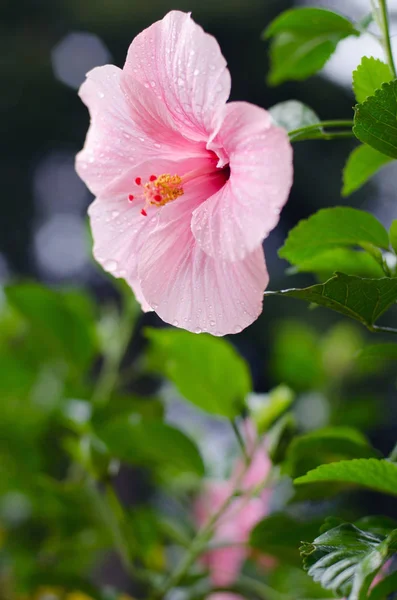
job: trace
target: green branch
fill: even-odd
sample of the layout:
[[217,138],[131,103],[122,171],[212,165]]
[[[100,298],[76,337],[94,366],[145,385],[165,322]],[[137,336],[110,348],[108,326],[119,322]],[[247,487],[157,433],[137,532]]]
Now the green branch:
[[[320,122],[293,130],[289,132],[289,137],[291,141],[303,141],[313,139],[317,139],[328,140],[340,138],[347,138],[354,137],[354,134],[352,133],[353,121],[349,120],[329,120]],[[335,128],[348,128],[350,131],[341,131],[333,132],[323,131],[324,128],[332,129]]]
[[394,77],[397,77],[396,68],[392,51],[390,34],[389,25],[389,21],[387,5],[387,0],[379,0],[379,6],[377,6],[375,0],[372,1],[374,15],[382,34],[382,40],[385,52],[389,66],[392,72]]

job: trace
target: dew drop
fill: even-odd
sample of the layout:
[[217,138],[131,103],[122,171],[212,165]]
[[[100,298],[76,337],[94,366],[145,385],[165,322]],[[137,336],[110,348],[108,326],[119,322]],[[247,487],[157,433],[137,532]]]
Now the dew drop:
[[157,143],[155,143],[154,146],[155,148],[160,149],[161,148],[161,144]]
[[99,98],[103,99],[105,96],[105,94],[101,91],[99,91],[98,94]]
[[148,83],[146,82],[145,81],[144,86],[145,88],[149,88],[150,87]]
[[211,320],[210,323],[211,327],[214,327],[216,324],[217,323],[213,320]]
[[178,86],[183,87],[185,84],[184,80],[180,77],[179,77],[177,81]]
[[156,83],[153,79],[150,83],[153,88],[156,86]]
[[177,327],[179,324],[178,320],[174,320],[173,323],[173,325]]
[[119,211],[115,210],[113,210],[111,214],[112,218],[117,218],[119,215],[120,214]]
[[196,329],[195,327],[195,332],[196,334],[200,334],[202,332],[201,328],[197,327]]
[[199,69],[195,69],[193,73],[194,76],[198,76],[200,73]]

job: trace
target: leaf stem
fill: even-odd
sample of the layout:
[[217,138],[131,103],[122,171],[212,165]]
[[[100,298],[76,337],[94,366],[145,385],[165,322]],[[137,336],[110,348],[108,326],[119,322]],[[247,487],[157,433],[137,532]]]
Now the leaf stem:
[[[353,126],[353,120],[327,120],[293,130],[289,132],[290,141],[303,141],[306,139],[333,139],[339,137],[353,137],[351,129]],[[324,128],[341,128],[345,127],[350,129],[350,131],[344,132],[333,132],[335,133],[321,131]]]
[[236,492],[239,488],[250,465],[253,453],[250,453],[244,466],[241,470],[235,482],[234,491],[225,499],[221,505],[210,517],[205,525],[199,531],[179,563],[160,589],[153,595],[154,599],[162,600],[171,589],[176,587],[186,573],[199,555],[208,548],[207,546],[213,533],[213,530],[219,519],[234,500]]
[[94,391],[92,398],[93,404],[101,406],[105,405],[108,401],[118,381],[120,365],[128,346],[136,319],[137,315],[137,304],[131,293],[129,297],[125,294],[122,311],[116,333],[117,339],[111,349],[105,352],[103,363]]
[[378,333],[381,332],[395,334],[397,334],[397,329],[391,327],[383,326],[379,326],[373,325],[371,329],[371,331]]
[[390,34],[389,25],[389,21],[387,5],[387,0],[379,0],[379,14],[375,5],[374,8],[374,15],[376,19],[381,30],[383,44],[388,63],[394,77],[397,77],[396,68],[392,51]]
[[245,443],[238,426],[236,419],[231,419],[231,424],[242,452],[244,456],[245,461],[248,462],[249,458]]

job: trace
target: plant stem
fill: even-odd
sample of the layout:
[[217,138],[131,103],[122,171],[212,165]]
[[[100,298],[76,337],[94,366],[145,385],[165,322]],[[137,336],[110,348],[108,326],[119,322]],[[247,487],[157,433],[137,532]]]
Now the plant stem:
[[387,0],[379,0],[379,14],[375,5],[374,8],[374,15],[376,19],[381,30],[383,44],[389,66],[392,72],[394,77],[397,77],[396,68],[392,51],[390,34],[389,27],[389,21],[387,5]]
[[128,545],[125,541],[120,516],[120,505],[115,512],[115,503],[119,505],[118,498],[115,502],[115,493],[110,484],[106,484],[106,495],[101,494],[95,481],[90,478],[88,480],[88,487],[92,499],[95,506],[111,536],[115,547],[119,555],[124,568],[130,575],[135,575],[132,564],[130,559]]
[[386,333],[397,334],[397,329],[385,326],[379,326],[373,325],[371,329],[371,331],[375,332],[376,333],[382,332]]
[[[289,132],[290,141],[294,141],[294,138],[299,137],[298,141],[302,141],[305,139],[332,139],[334,138],[328,136],[343,137],[352,137],[352,131],[331,133],[320,131],[324,128],[336,128],[345,127],[351,129],[353,125],[353,120],[327,120],[329,121],[324,121],[296,129]],[[307,138],[301,137],[305,134],[309,134]]]
[[235,498],[235,493],[239,488],[250,465],[252,457],[252,453],[247,458],[246,463],[236,480],[234,490],[224,501],[221,505],[210,517],[205,525],[199,531],[179,563],[161,588],[153,594],[153,599],[163,600],[166,594],[173,588],[177,586],[180,581],[187,572],[198,556],[205,550],[210,539],[213,533],[213,530],[219,519]]
[[117,338],[115,345],[104,356],[103,364],[94,391],[92,399],[93,404],[101,406],[105,405],[108,401],[118,381],[120,365],[129,344],[137,313],[137,305],[131,294],[129,298],[125,296],[119,323],[116,332]]
[[248,462],[249,458],[245,443],[235,419],[231,419],[231,424],[239,444],[242,452],[244,456],[245,461]]

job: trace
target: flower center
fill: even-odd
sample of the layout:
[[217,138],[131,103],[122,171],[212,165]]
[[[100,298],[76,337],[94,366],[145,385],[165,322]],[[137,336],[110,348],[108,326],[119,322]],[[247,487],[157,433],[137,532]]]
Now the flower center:
[[179,175],[163,174],[158,177],[155,175],[151,175],[148,182],[142,185],[142,180],[140,176],[135,179],[135,184],[142,188],[142,192],[135,196],[131,194],[127,197],[131,202],[136,198],[140,198],[145,200],[145,206],[141,211],[142,216],[147,216],[146,208],[151,205],[161,207],[183,195],[184,191],[182,185],[182,179]]

